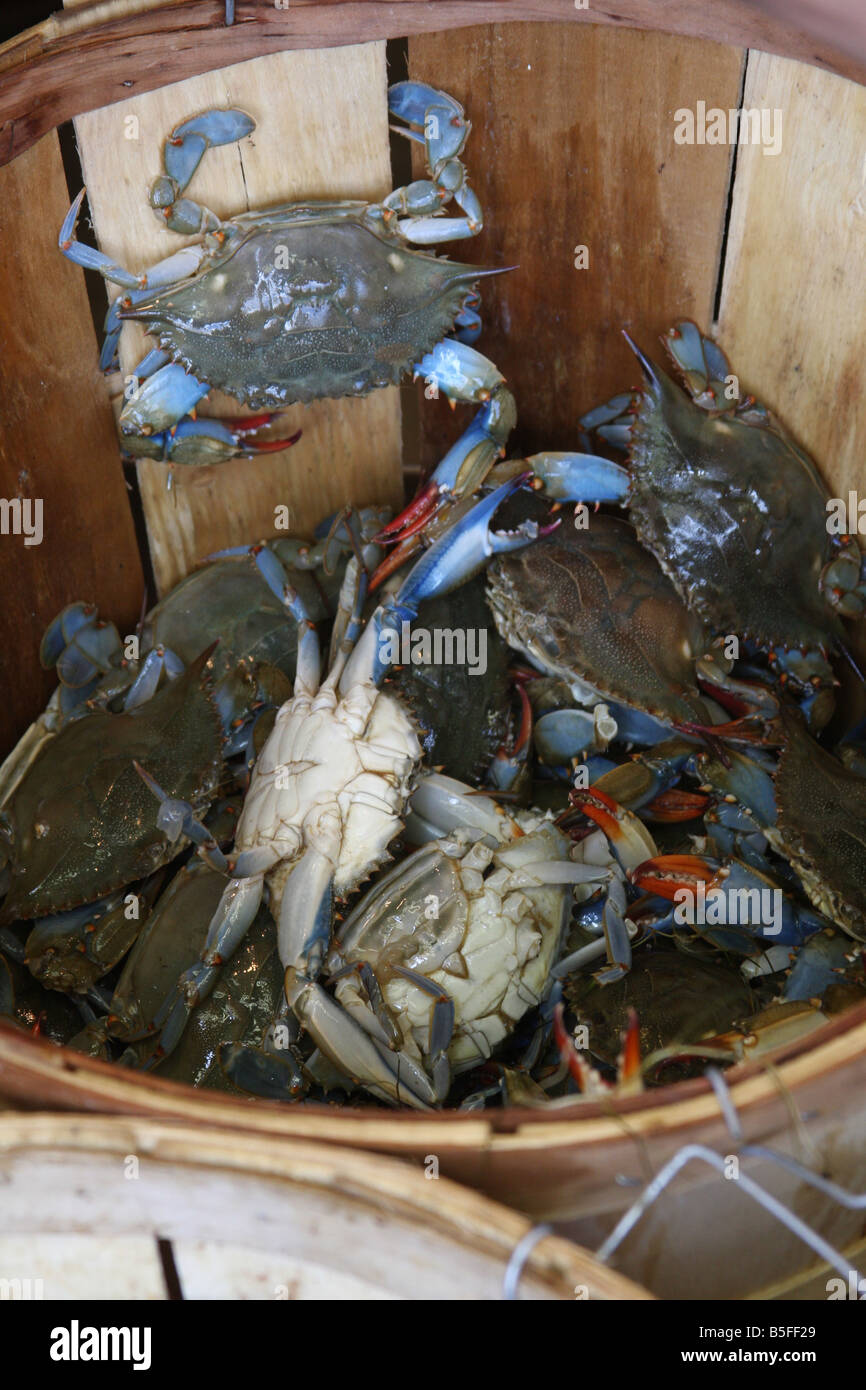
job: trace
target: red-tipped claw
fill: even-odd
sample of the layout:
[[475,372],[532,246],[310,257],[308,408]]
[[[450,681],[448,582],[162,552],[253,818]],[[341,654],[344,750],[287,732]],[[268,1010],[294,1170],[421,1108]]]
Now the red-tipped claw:
[[442,494],[439,485],[432,479],[425,487],[421,489],[403,511],[384,526],[373,539],[376,544],[393,543],[414,535],[423,528],[439,508]]
[[684,890],[694,890],[701,884],[715,887],[719,872],[697,855],[658,855],[647,860],[632,870],[629,876],[632,882],[644,892],[651,893],[670,901],[676,901],[676,894]]
[[704,814],[711,804],[711,797],[701,793],[693,793],[677,788],[671,788],[657,796],[643,808],[643,814],[654,821],[662,823],[676,823],[691,820]]

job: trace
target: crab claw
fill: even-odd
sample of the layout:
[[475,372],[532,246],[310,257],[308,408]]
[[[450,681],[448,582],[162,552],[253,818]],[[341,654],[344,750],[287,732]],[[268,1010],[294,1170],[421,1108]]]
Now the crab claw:
[[472,349],[451,342],[438,345],[419,366],[442,390],[456,391],[453,363],[466,368],[469,394],[461,398],[484,400],[471,423],[441,461],[428,482],[404,510],[384,527],[375,539],[380,544],[404,541],[421,533],[449,500],[475,494],[484,481],[497,458],[503,455],[506,441],[516,422],[516,413],[513,398],[493,365]]
[[627,1026],[622,1035],[622,1050],[618,1059],[618,1080],[621,1085],[630,1084],[640,1090],[640,1068],[641,1062],[640,1031],[638,1014],[634,1008],[629,1008]]
[[398,592],[395,602],[400,607],[410,608],[412,617],[416,616],[418,604],[425,599],[446,594],[476,574],[491,556],[519,550],[538,538],[539,528],[536,522],[525,521],[514,531],[493,531],[489,525],[500,505],[527,481],[529,474],[523,473],[501,485],[478,502],[455,524],[449,528],[417,562]]
[[651,820],[661,823],[676,823],[693,819],[704,814],[711,804],[711,799],[708,795],[690,792],[677,788],[671,788],[657,796],[644,807],[644,814]]
[[592,788],[586,790],[571,792],[570,797],[571,804],[595,823],[605,834],[623,869],[628,873],[635,869],[656,853],[656,846],[649,832],[637,816],[605,793]]
[[632,883],[644,892],[650,893],[670,901],[677,901],[677,894],[685,890],[694,890],[702,883],[708,888],[717,888],[722,881],[718,866],[711,861],[695,855],[680,855],[672,854],[655,856],[634,867],[629,874]]
[[491,786],[500,791],[507,791],[512,788],[526,765],[532,736],[533,720],[531,703],[522,681],[516,679],[514,683],[520,703],[520,722],[510,750],[505,743],[498,749],[488,771],[488,780]]
[[536,522],[524,521],[514,532],[491,531],[490,523],[499,506],[525,481],[527,475],[523,474],[503,484],[474,505],[454,525],[450,526],[416,562],[397,593],[376,609],[343,672],[339,687],[343,692],[356,681],[380,682],[397,658],[388,651],[398,651],[402,626],[415,620],[420,602],[447,593],[470,578],[482,568],[491,556],[520,549],[534,541],[540,533]]

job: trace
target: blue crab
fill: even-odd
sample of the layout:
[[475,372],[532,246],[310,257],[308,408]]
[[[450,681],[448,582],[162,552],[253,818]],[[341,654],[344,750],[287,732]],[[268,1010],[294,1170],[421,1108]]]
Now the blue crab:
[[[260,570],[272,554],[288,568],[314,622],[325,621],[337,607],[341,578],[350,549],[345,528],[338,528],[316,543],[285,536],[247,548],[222,552],[195,568],[143,617],[137,637],[137,656],[132,656],[113,623],[100,619],[95,606],[80,602],[69,604],[49,625],[40,644],[40,663],[47,669],[55,667],[59,683],[47,706],[0,766],[0,809],[6,804],[38,752],[70,721],[89,714],[94,708],[130,711],[145,703],[167,680],[174,679],[207,647],[219,642],[212,662],[218,701],[227,729],[232,723],[241,737],[252,732],[253,714],[265,704],[281,704],[295,669],[296,632]],[[372,508],[360,512],[361,534],[366,538],[374,533],[386,514]]]
[[509,483],[477,504],[469,514],[422,557],[396,592],[379,605],[364,627],[360,619],[367,588],[367,556],[361,542],[347,570],[328,677],[321,681],[318,637],[301,598],[275,560],[270,580],[298,625],[298,656],[294,693],[278,711],[275,724],[257,760],[237,830],[234,855],[227,862],[197,820],[191,805],[166,795],[144,767],[138,768],[160,803],[159,824],[194,838],[213,867],[231,874],[198,962],[183,974],[176,989],[152,1021],[160,1036],[153,1062],[172,1052],[182,1035],[193,1008],[212,991],[222,963],[233,954],[255,916],[267,885],[286,977],[285,1005],[305,1019],[323,993],[317,981],[330,940],[333,899],[345,897],[385,860],[420,765],[422,752],[412,720],[395,697],[379,688],[390,667],[394,639],[416,615],[419,602],[446,591],[480,569],[491,554],[530,543],[536,532],[531,525],[513,534],[490,531],[491,518],[516,485]]
[[487,593],[496,626],[503,637],[549,677],[561,677],[587,714],[559,711],[543,716],[536,733],[549,739],[554,729],[568,737],[574,725],[581,731],[561,761],[565,762],[585,748],[605,748],[612,739],[652,743],[669,736],[672,725],[686,722],[711,724],[713,712],[698,693],[694,663],[702,654],[708,638],[699,620],[686,608],[651,555],[637,542],[633,529],[621,518],[600,514],[591,518],[586,529],[576,530],[567,512],[563,526],[518,554],[498,558],[487,571]]
[[[866,603],[866,570],[855,539],[828,533],[827,490],[814,463],[762,405],[741,396],[724,353],[690,321],[681,321],[662,341],[683,373],[689,394],[684,393],[628,339],[646,378],[643,391],[619,396],[581,419],[583,428],[628,451],[628,466],[587,452],[537,454],[512,466],[533,471],[537,485],[551,500],[626,506],[640,542],[650,550],[683,599],[714,636],[736,636],[748,647],[765,653],[778,676],[806,695],[835,684],[829,657],[834,648],[847,655],[840,618],[860,616]],[[477,483],[478,469],[470,477],[453,451],[437,467],[426,489],[385,529],[388,539],[418,543],[418,532],[449,504],[464,498]]]
[[223,734],[211,688],[210,651],[203,652],[182,674],[135,711],[114,715],[98,709],[86,718],[70,722],[39,751],[0,813],[0,863],[8,863],[8,890],[0,914],[0,922],[37,919],[90,903],[150,874],[180,851],[176,835],[170,843],[151,822],[149,798],[132,768],[135,757],[148,762],[179,797],[188,797],[202,814],[216,794],[223,765]]
[[[130,451],[207,463],[256,449],[249,422],[208,422],[192,419],[196,404],[215,386],[255,409],[267,411],[320,398],[359,395],[398,381],[408,370],[423,374],[432,389],[467,403],[485,403],[489,457],[500,449],[514,421],[514,402],[495,366],[469,345],[479,329],[477,281],[498,271],[456,263],[413,248],[474,236],[482,227],[482,213],[460,157],[471,127],[460,105],[446,94],[418,82],[401,82],[389,88],[389,112],[406,123],[401,132],[424,145],[429,177],[395,190],[379,204],[359,201],[290,203],[221,221],[212,211],[182,196],[207,148],[239,141],[252,133],[256,123],[240,109],[213,110],[180,123],[165,142],[165,171],[150,188],[150,203],[168,229],[200,239],[139,275],[74,239],[83,192],[71,207],[59,234],[60,249],[76,264],[96,270],[125,292],[109,311],[104,366],[111,362],[123,320],[141,321],[159,342],[134,373],[137,386],[120,414],[120,433]],[[454,199],[461,216],[444,216],[444,205]]]
[[[602,883],[611,876],[607,867],[573,861],[569,839],[549,821],[523,812],[510,821],[490,802],[486,825],[460,829],[426,844],[381,878],[339,928],[325,962],[335,989],[334,998],[316,985],[295,1003],[299,1018],[320,1049],[340,1069],[380,1099],[421,1109],[443,1103],[450,1089],[452,1075],[489,1058],[528,1010],[547,998],[572,902],[572,886]],[[485,798],[472,797],[477,822]]]

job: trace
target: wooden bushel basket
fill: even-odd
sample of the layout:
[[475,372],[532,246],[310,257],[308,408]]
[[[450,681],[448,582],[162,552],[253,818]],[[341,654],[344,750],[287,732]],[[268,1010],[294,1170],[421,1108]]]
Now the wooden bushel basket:
[[[223,214],[294,197],[381,196],[392,184],[386,110],[386,40],[409,39],[388,52],[393,68],[448,89],[474,122],[465,160],[486,214],[471,260],[520,267],[485,294],[483,350],[508,376],[521,412],[514,443],[521,451],[569,447],[578,415],[633,380],[621,326],[646,347],[678,316],[712,326],[745,386],[770,404],[817,461],[840,498],[861,483],[866,437],[866,395],[862,392],[866,280],[866,34],[861,20],[829,30],[817,5],[624,1],[615,17],[561,3],[325,4],[241,0],[234,29],[223,28],[218,0],[110,0],[78,4],[0,50],[0,494],[44,499],[44,544],[0,535],[0,652],[5,675],[0,747],[10,747],[51,693],[35,653],[42,628],[69,601],[89,599],[124,632],[135,627],[144,569],[117,449],[111,403],[123,382],[104,382],[83,276],[57,253],[56,234],[70,200],[55,126],[73,117],[98,241],[121,262],[142,266],[181,244],[158,229],[145,201],[166,131],[207,105],[240,104],[258,120],[252,148],[213,150],[197,175],[194,194]],[[235,1167],[259,1145],[330,1145],[440,1163],[441,1172],[597,1247],[647,1180],[687,1142],[735,1155],[742,1141],[779,1148],[852,1192],[866,1188],[866,1007],[758,1062],[728,1070],[729,1118],[704,1078],[610,1104],[431,1115],[239,1101],[116,1069],[0,1028],[0,1092],[10,1106],[140,1117],[157,1144],[223,1145]],[[294,410],[305,435],[294,451],[181,476],[167,495],[164,464],[138,464],[139,528],[159,593],[170,587],[203,553],[273,533],[273,506],[286,503],[299,532],[339,504],[399,500],[404,437],[418,436],[417,463],[433,463],[467,422],[416,387]],[[802,1243],[746,1197],[737,1183],[693,1165],[661,1196],[615,1255],[617,1269],[666,1297],[825,1296],[826,1271]],[[857,1263],[864,1220],[766,1159],[744,1158],[741,1167]],[[728,110],[746,107],[782,112],[781,147],[771,156],[756,145],[677,144],[675,113],[698,106]],[[10,1117],[35,1144],[79,1144],[81,1119]],[[140,349],[129,333],[122,364],[128,372]]]

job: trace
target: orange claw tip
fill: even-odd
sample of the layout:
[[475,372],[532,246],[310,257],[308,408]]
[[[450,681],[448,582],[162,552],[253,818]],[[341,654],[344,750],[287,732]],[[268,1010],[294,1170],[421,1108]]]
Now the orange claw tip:
[[401,512],[384,526],[373,538],[374,542],[380,544],[396,539],[407,528],[414,525],[419,518],[426,522],[436,509],[440,498],[440,488],[432,479]]
[[717,880],[717,872],[702,857],[691,855],[662,855],[646,860],[630,873],[631,881],[644,892],[651,893],[674,902],[676,894],[683,889],[694,889],[700,884],[714,885]]
[[708,795],[689,792],[675,787],[656,796],[644,809],[644,814],[651,815],[654,820],[663,823],[675,823],[692,819],[704,814],[710,805],[712,798]]
[[555,1006],[553,1022],[553,1034],[561,1058],[567,1067],[580,1092],[584,1090],[584,1075],[582,1065],[571,1038],[566,1030],[564,1022],[564,1005],[560,1002]]
[[256,454],[277,452],[286,450],[296,444],[301,437],[303,431],[299,429],[292,435],[286,438],[282,438],[257,441],[243,441],[243,447]]
[[276,416],[276,412],[267,411],[247,416],[223,416],[219,417],[221,423],[227,428],[235,432],[249,432],[257,430],[270,424]]
[[622,1051],[619,1058],[618,1067],[620,1082],[626,1082],[639,1078],[641,1061],[640,1032],[638,1014],[634,1008],[630,1008],[628,1014],[628,1021],[622,1037]]
[[622,809],[616,801],[605,793],[594,789],[572,792],[570,798],[574,807],[581,811],[603,830],[609,839],[618,840],[624,834],[621,825]]

